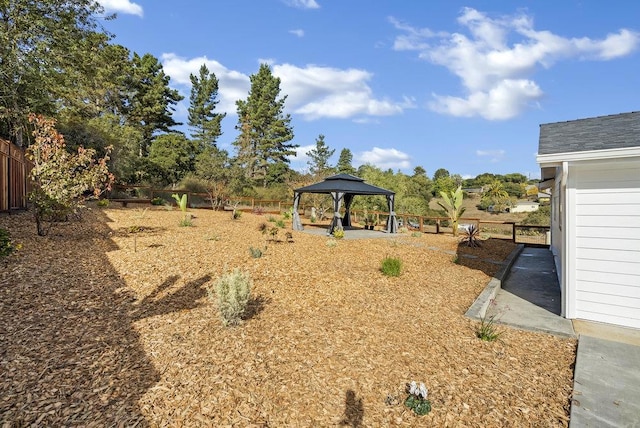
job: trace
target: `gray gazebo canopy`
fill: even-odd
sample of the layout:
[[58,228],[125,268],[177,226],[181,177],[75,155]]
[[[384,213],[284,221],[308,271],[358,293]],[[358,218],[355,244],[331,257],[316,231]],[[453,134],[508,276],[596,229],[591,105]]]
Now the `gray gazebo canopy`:
[[[389,233],[396,233],[398,229],[398,225],[396,215],[394,211],[394,202],[395,192],[371,185],[364,182],[364,179],[351,175],[342,173],[326,178],[324,181],[296,189],[294,189],[293,226],[293,230],[304,230],[298,212],[299,203],[302,193],[315,193],[330,194],[333,199],[334,216],[328,230],[328,234],[332,234],[337,227],[351,226],[350,209],[354,196],[359,195],[386,195],[389,211],[389,216],[387,220],[386,231]],[[345,213],[344,218],[341,218],[339,213],[343,200],[345,205]]]

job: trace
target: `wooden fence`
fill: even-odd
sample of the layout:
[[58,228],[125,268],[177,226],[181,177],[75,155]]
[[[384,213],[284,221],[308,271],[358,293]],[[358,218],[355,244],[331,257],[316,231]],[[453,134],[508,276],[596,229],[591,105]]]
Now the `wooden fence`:
[[30,182],[29,177],[30,163],[26,158],[25,153],[23,149],[4,139],[0,139],[0,212],[7,212],[13,210],[27,208],[27,195],[30,190]]
[[[483,220],[478,218],[461,218],[458,224],[475,224],[479,229],[482,235],[497,238],[510,239],[514,242],[537,245],[549,245],[549,226],[537,226],[523,225],[510,221]],[[208,194],[179,190],[166,190],[156,189],[146,186],[115,186],[109,197],[110,201],[122,203],[123,207],[130,203],[150,203],[155,198],[161,198],[173,205],[172,193],[188,194],[188,203],[190,208],[212,208]],[[247,197],[232,197],[223,209],[231,209],[232,204],[240,211],[270,214],[278,214],[292,209],[294,203],[280,200],[263,200]],[[399,213],[397,217],[401,226],[413,231],[431,233],[452,232],[448,217],[433,217]],[[379,228],[385,226],[389,213],[382,211],[368,211],[368,215],[373,215]],[[350,210],[352,225],[364,219],[364,211]],[[299,205],[299,214],[303,216],[311,216],[311,206]],[[330,211],[324,214],[328,219],[334,214]]]

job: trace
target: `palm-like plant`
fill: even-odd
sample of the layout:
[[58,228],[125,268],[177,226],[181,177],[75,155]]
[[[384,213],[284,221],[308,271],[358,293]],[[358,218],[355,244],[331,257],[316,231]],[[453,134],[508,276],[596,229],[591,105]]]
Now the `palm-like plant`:
[[453,228],[453,236],[458,236],[458,222],[466,208],[462,206],[463,198],[463,192],[461,186],[459,186],[455,191],[445,192],[444,191],[440,192],[443,202],[437,202],[447,213]]

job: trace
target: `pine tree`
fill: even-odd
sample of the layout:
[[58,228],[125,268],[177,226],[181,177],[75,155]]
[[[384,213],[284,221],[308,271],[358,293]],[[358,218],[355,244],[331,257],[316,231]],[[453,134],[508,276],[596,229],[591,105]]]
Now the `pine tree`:
[[327,175],[334,169],[329,163],[330,158],[335,153],[335,149],[330,149],[326,144],[324,140],[325,136],[320,134],[316,140],[316,147],[305,154],[310,157],[309,165],[311,174],[319,178]]
[[287,157],[295,154],[295,149],[299,146],[289,143],[293,138],[294,134],[290,125],[291,117],[283,114],[284,104],[287,97],[278,98],[280,91],[280,79],[273,76],[268,65],[262,64],[257,74],[250,76],[251,88],[247,100],[237,100],[238,123],[235,127],[240,133],[234,144],[237,150],[237,160],[243,168],[247,177],[253,180],[261,180],[264,186],[270,181],[277,181],[277,177],[269,177],[269,171],[280,174],[283,166],[288,167],[289,161]]
[[147,53],[141,57],[135,52],[132,60],[133,68],[132,75],[129,83],[133,93],[128,111],[129,122],[141,130],[143,138],[139,152],[139,157],[146,157],[154,135],[158,131],[170,132],[172,126],[181,125],[172,119],[173,106],[183,98],[177,91],[169,87],[170,76],[165,75],[160,61],[152,55]]
[[354,167],[352,166],[352,162],[353,156],[351,152],[348,148],[344,148],[341,152],[339,158],[336,168],[338,173],[352,174],[353,175],[356,171]]
[[214,113],[215,108],[219,102],[217,98],[218,94],[218,80],[214,73],[209,71],[205,64],[200,67],[199,76],[189,75],[192,85],[190,97],[190,106],[188,110],[188,123],[192,130],[191,137],[203,148],[209,146],[216,147],[216,142],[221,133],[221,121],[226,115],[226,113]]

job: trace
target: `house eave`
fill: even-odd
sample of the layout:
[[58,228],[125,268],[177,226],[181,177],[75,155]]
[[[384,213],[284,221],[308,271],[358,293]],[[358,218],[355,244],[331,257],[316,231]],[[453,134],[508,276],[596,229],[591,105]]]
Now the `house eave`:
[[639,147],[599,150],[545,154],[538,154],[536,160],[541,168],[561,165],[562,162],[575,162],[580,161],[603,160],[636,157],[640,157],[640,145]]

